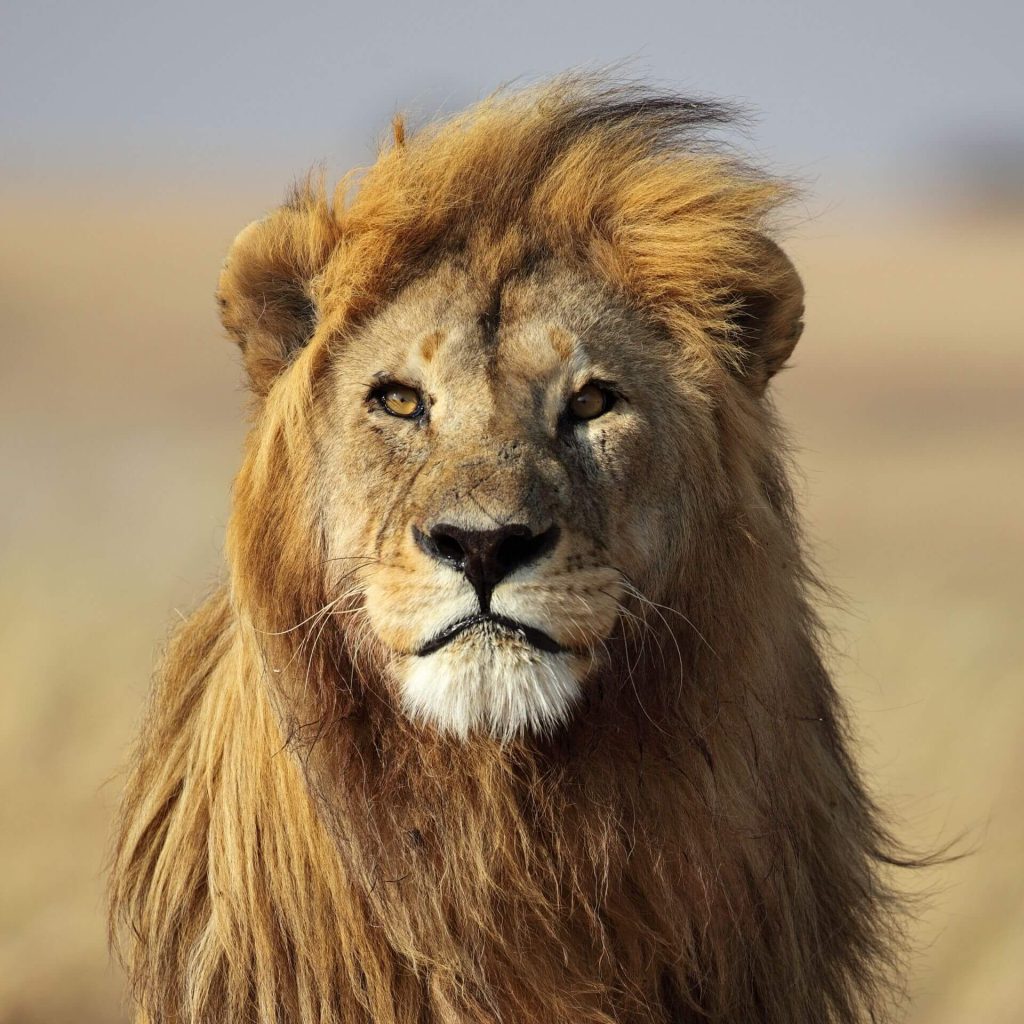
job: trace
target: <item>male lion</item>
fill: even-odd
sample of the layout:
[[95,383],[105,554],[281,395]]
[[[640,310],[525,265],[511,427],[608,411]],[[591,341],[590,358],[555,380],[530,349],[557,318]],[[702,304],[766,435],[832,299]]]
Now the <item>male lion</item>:
[[891,845],[852,765],[838,700],[825,669],[768,386],[800,335],[803,288],[764,226],[787,189],[708,148],[705,130],[727,117],[723,108],[575,79],[490,101],[407,139],[402,125],[353,195],[310,186],[236,238],[218,285],[224,325],[241,347],[256,403],[228,530],[229,581],[179,630],[165,657],[120,814],[112,887],[112,920],[143,1020],[152,1024],[468,1024],[640,1024],[644,1022],[852,1022],[885,1014],[893,899],[878,873]]

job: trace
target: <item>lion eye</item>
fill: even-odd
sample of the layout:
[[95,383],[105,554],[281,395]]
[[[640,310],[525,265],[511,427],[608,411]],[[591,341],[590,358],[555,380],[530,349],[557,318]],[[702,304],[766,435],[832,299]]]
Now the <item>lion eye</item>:
[[570,398],[568,409],[571,416],[575,419],[581,421],[592,420],[609,411],[616,401],[614,393],[593,382],[585,385]]
[[386,411],[392,415],[403,418],[411,418],[420,414],[423,410],[423,403],[421,395],[416,389],[403,385],[392,384],[385,387],[379,392],[379,401]]

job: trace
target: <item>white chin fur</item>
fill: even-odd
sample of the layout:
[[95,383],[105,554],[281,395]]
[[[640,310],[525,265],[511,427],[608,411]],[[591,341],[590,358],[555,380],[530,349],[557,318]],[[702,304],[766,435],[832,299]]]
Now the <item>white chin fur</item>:
[[406,663],[402,681],[405,710],[411,718],[432,724],[437,730],[464,738],[473,731],[484,731],[505,742],[525,732],[546,733],[566,722],[581,689],[572,671],[570,654],[542,652],[521,643],[495,642],[491,636],[466,634],[431,655],[413,657]]

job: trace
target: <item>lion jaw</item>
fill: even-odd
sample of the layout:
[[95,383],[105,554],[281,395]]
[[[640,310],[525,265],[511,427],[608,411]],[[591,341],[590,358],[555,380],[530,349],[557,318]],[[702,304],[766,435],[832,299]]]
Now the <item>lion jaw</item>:
[[399,674],[404,710],[411,719],[430,725],[439,731],[464,739],[476,732],[484,732],[504,742],[524,733],[545,734],[564,724],[580,695],[577,660],[570,652],[544,652],[508,634],[484,627],[471,629],[450,644],[431,653],[409,657]]

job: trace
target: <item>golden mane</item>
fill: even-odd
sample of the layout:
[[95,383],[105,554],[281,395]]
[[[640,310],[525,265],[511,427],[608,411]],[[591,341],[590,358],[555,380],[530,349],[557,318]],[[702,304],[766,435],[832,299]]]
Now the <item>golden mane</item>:
[[[798,336],[802,294],[788,261],[765,236],[765,219],[789,191],[702,146],[700,132],[725,118],[723,109],[565,78],[538,92],[497,97],[446,123],[406,136],[404,126],[350,196],[345,182],[332,202],[311,186],[239,239],[219,284],[225,325],[240,339],[259,403],[236,488],[228,541],[230,581],[178,631],[165,656],[123,800],[113,864],[111,921],[142,1015],[149,1024],[243,1021],[332,1024],[759,1022],[822,1024],[884,1017],[893,957],[893,896],[878,874],[892,847],[850,761],[842,710],[825,668],[776,427],[762,391]],[[613,664],[566,731],[548,740],[451,739],[411,723],[393,706],[365,632],[350,618],[318,615],[328,602],[308,422],[332,348],[446,251],[470,250],[499,276],[543,253],[599,278],[658,330],[687,341],[688,369],[711,394],[720,454],[704,471],[703,536],[685,577],[650,615],[660,642]],[[752,309],[760,320],[756,338],[744,336]]]

